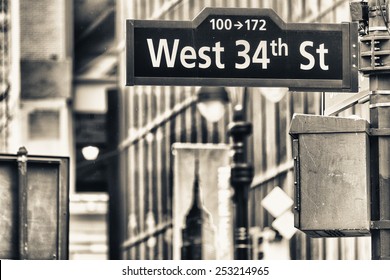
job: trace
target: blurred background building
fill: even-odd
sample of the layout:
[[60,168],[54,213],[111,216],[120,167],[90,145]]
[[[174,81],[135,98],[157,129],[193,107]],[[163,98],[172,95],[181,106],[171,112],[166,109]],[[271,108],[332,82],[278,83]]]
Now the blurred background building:
[[1,67],[0,74],[0,145],[0,152],[6,152],[15,148],[15,153],[20,141],[20,123],[19,116],[20,108],[19,104],[20,98],[20,44],[19,13],[19,1],[0,1],[0,62]]
[[[145,86],[125,87],[125,19],[171,20],[191,20],[205,7],[273,8],[285,22],[338,23],[349,20],[349,0],[119,0],[0,0],[0,84],[0,152],[16,153],[19,146],[25,145],[30,154],[71,156],[70,221],[70,259],[172,259],[172,198],[173,172],[171,147],[173,143],[228,143],[227,126],[232,118],[231,107],[227,105],[224,116],[218,122],[210,123],[196,110],[198,88],[173,86]],[[292,115],[296,113],[321,114],[336,103],[341,105],[326,114],[357,115],[368,119],[368,105],[363,98],[359,102],[348,95],[296,92],[279,89],[249,88],[248,118],[255,128],[249,142],[248,155],[255,168],[255,177],[251,186],[249,207],[250,225],[255,233],[270,228],[274,219],[261,205],[261,201],[277,185],[292,197],[293,191],[293,167],[291,141],[288,132]],[[333,259],[370,259],[370,238],[343,238],[311,239],[298,231],[289,241],[277,236],[261,254],[257,252],[252,258]],[[360,97],[365,96],[362,87]]]

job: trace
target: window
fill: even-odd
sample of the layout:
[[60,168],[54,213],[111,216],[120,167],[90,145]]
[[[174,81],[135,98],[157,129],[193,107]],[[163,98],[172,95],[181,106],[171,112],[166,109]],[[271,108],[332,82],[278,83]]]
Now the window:
[[29,139],[34,140],[56,140],[60,138],[60,127],[59,122],[60,116],[59,111],[49,110],[37,110],[32,112],[28,115]]

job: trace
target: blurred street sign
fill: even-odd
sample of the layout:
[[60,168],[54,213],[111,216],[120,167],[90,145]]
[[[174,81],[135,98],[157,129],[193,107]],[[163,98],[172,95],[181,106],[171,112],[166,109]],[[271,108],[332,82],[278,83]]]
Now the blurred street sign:
[[286,211],[286,212],[273,221],[272,226],[275,229],[285,238],[290,240],[297,230],[294,226],[294,216],[292,212],[290,211]]
[[280,187],[275,187],[261,202],[261,204],[272,216],[276,218],[272,223],[272,227],[280,233],[284,238],[289,239],[294,235],[297,230],[294,226],[294,216],[290,209],[294,202]]
[[[195,174],[195,154],[198,154],[199,168],[199,182],[202,210],[210,216],[208,228],[201,228],[207,232],[197,239],[202,245],[202,259],[233,259],[233,206],[231,197],[232,195],[229,183],[230,168],[229,167],[229,146],[222,144],[180,143],[174,143],[172,146],[172,152],[174,156],[173,183],[174,181],[173,192],[173,259],[177,260],[183,258],[183,246],[189,240],[185,237],[191,234],[197,235],[198,231],[190,228],[185,228],[185,223],[193,202],[193,194]],[[205,225],[208,221],[203,221],[201,225]]]
[[261,201],[261,205],[274,217],[277,218],[285,212],[290,209],[294,202],[293,201],[280,187],[276,187]]
[[210,8],[206,8],[192,21],[161,21],[127,20],[127,85],[191,85],[236,86],[288,87],[292,90],[323,91],[357,91],[357,60],[358,54],[357,25],[353,23],[333,24],[305,24],[285,23],[272,9]]

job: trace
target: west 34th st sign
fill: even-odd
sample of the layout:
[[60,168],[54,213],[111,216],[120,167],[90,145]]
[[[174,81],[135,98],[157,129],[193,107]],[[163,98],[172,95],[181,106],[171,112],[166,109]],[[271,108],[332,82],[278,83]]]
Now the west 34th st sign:
[[206,8],[192,21],[161,21],[127,20],[127,85],[189,85],[236,86],[288,87],[292,90],[323,91],[357,91],[358,59],[357,25],[352,23],[334,24],[306,24],[286,23],[278,17],[274,11],[269,9]]

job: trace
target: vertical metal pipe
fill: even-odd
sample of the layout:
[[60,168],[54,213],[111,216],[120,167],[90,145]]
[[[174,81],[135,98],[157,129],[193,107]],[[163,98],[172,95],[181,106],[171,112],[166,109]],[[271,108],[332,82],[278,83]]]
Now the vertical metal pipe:
[[106,162],[107,167],[108,181],[109,207],[108,219],[109,223],[109,259],[115,260],[121,259],[121,240],[124,240],[123,231],[123,222],[120,218],[123,202],[121,199],[122,195],[120,185],[120,172],[119,168],[120,164],[120,158],[118,152],[118,147],[120,139],[119,130],[119,121],[120,99],[118,89],[107,90],[107,134],[110,138],[108,145],[110,152],[114,153],[114,156]]
[[[386,136],[371,137],[371,153],[372,159],[371,163],[372,179],[371,187],[372,197],[372,203],[371,220],[379,225],[371,230],[372,240],[372,259],[382,260],[386,259],[390,259],[390,229],[387,225],[390,220],[390,137]],[[381,130],[390,128],[390,74],[384,74],[374,71],[370,75],[370,91],[372,91],[370,98],[370,124],[372,128]],[[374,1],[369,2],[369,36],[389,36],[388,25],[387,27],[388,16],[385,11],[388,11],[388,1]],[[374,39],[373,44],[382,51],[388,50],[387,44],[388,40],[378,44]]]
[[27,259],[28,253],[28,238],[27,203],[27,151],[25,147],[21,147],[17,153],[18,171],[18,198],[19,196],[18,203],[18,235],[19,259]]
[[[386,136],[378,136],[371,140],[372,172],[372,183],[371,187],[372,197],[372,202],[371,221],[378,222],[376,227],[371,229],[372,241],[372,259],[379,260],[390,260],[390,229],[385,226],[381,227],[390,221],[390,137]],[[379,129],[386,129],[390,128],[390,75],[370,75],[370,89],[373,93],[370,97],[370,123],[372,128]],[[389,93],[384,92],[389,91]]]
[[233,110],[233,121],[229,126],[228,132],[233,141],[232,146],[233,156],[232,154],[231,176],[230,180],[231,184],[234,189],[234,239],[234,255],[236,260],[245,260],[250,259],[251,245],[248,230],[248,193],[253,177],[253,166],[247,162],[246,151],[246,142],[247,138],[252,132],[252,124],[246,121],[246,112],[245,110],[247,98],[247,90],[245,87],[243,95],[243,102],[242,107],[235,107]]

